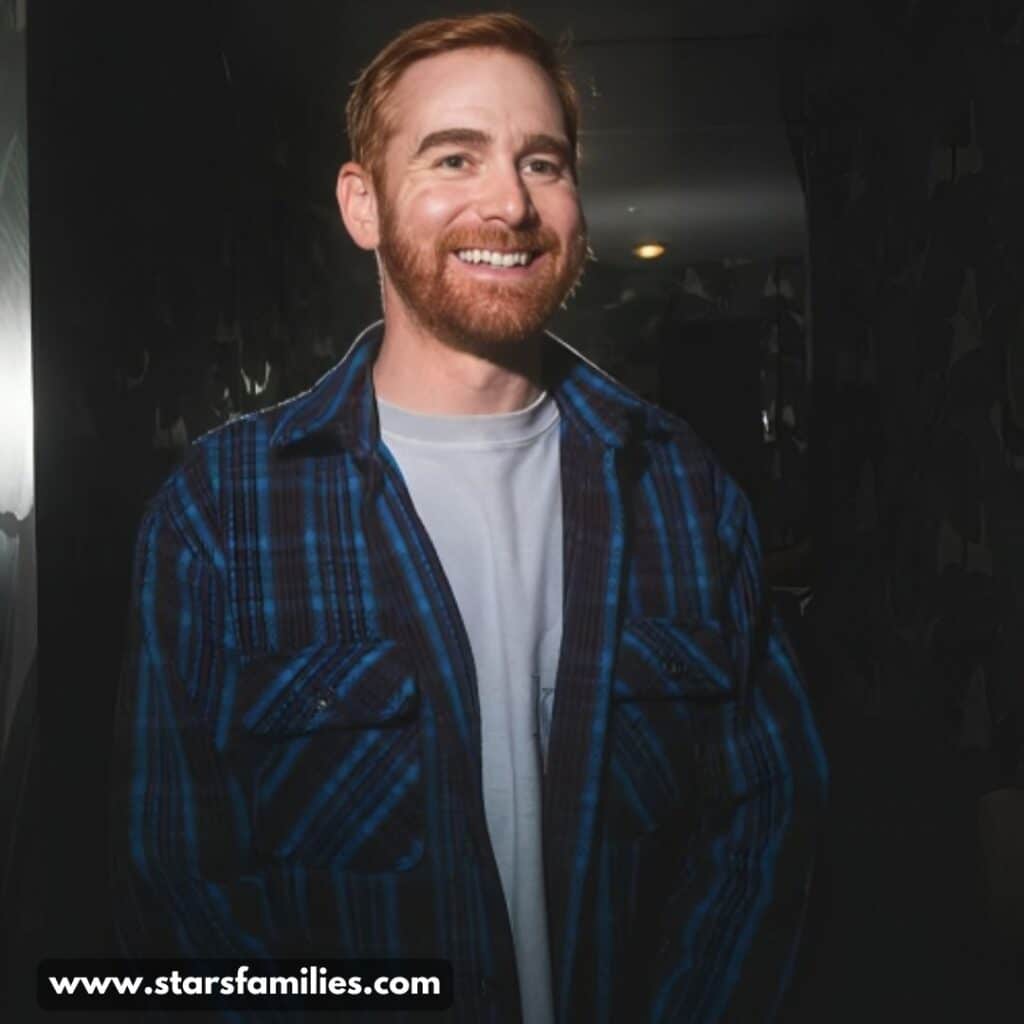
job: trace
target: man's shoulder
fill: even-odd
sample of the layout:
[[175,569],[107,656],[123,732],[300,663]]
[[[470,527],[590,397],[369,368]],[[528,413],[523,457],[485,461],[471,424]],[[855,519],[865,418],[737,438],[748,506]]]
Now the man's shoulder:
[[300,395],[263,409],[235,416],[194,439],[184,452],[180,461],[164,480],[149,504],[171,510],[189,505],[217,504],[223,491],[248,484],[255,485],[270,461],[274,434],[291,405]]
[[716,461],[711,448],[686,419],[665,409],[651,401],[644,399],[640,399],[644,406],[651,438],[655,442],[672,446],[684,456],[696,460]]
[[641,426],[641,432],[646,444],[658,447],[669,448],[694,468],[703,467],[709,470],[720,467],[718,461],[711,447],[686,419],[665,409],[652,400],[633,391],[623,383],[604,371],[598,370],[603,379],[602,384],[609,399],[621,408],[622,413]]
[[637,393],[562,338],[548,332],[558,357],[556,364],[563,380],[570,378],[581,387],[583,403],[597,397],[602,408],[614,420],[627,420],[630,425],[629,435],[634,438],[641,436],[648,444],[672,446],[685,456],[697,460],[713,458],[710,448],[685,419],[664,409],[651,400]]
[[190,450],[208,452],[229,448],[250,446],[262,448],[269,447],[270,442],[283,419],[295,408],[309,398],[316,385],[308,389],[299,392],[272,405],[250,412],[232,415],[227,421],[214,427],[196,438],[192,443]]
[[641,427],[638,435],[650,456],[657,452],[663,457],[646,461],[652,472],[662,475],[670,488],[681,487],[683,502],[707,507],[710,517],[717,508],[745,508],[749,503],[748,497],[711,446],[684,417],[666,410],[653,401],[638,394],[604,371],[590,364],[592,371],[600,374],[600,387],[605,398]]

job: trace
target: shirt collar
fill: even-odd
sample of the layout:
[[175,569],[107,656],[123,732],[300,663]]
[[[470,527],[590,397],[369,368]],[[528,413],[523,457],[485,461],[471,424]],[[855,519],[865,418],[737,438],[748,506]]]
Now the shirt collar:
[[[269,440],[273,448],[283,450],[315,440],[366,455],[378,448],[380,433],[371,371],[383,336],[383,321],[377,321],[362,331],[341,361],[306,391],[281,405],[281,416]],[[655,408],[628,391],[562,340],[546,331],[545,382],[568,426],[576,429],[584,440],[603,447],[622,448],[637,439],[637,433],[655,432]]]

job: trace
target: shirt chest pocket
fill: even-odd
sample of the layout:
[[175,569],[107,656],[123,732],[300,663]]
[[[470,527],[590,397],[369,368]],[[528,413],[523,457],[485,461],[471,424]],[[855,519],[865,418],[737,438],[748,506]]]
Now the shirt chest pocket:
[[644,619],[627,622],[620,643],[610,707],[606,787],[606,820],[610,837],[627,840],[665,829],[685,834],[695,828],[702,806],[730,799],[728,751],[736,715],[736,688],[731,660],[723,632],[713,624],[680,622],[662,619]]
[[243,734],[240,751],[249,792],[255,854],[260,858],[281,859],[312,867],[360,872],[389,872],[409,870],[423,857],[424,845],[420,695],[415,674],[402,647],[386,639],[349,644],[319,645],[253,659],[244,666],[239,681]]

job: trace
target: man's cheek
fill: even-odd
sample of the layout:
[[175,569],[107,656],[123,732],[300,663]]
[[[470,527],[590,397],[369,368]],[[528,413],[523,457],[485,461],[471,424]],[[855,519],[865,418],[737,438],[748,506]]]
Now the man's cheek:
[[420,194],[410,210],[410,218],[424,227],[440,226],[447,222],[458,206],[458,198],[452,194],[450,189],[440,188],[433,188]]

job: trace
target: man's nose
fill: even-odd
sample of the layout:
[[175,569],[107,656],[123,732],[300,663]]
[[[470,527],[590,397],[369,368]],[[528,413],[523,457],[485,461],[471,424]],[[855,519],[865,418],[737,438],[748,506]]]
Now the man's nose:
[[499,219],[512,226],[517,226],[532,219],[535,213],[530,193],[518,167],[503,166],[492,168],[483,181],[477,204],[478,213],[483,220]]

